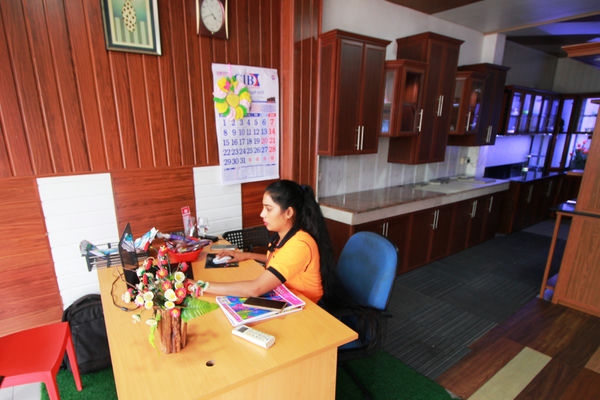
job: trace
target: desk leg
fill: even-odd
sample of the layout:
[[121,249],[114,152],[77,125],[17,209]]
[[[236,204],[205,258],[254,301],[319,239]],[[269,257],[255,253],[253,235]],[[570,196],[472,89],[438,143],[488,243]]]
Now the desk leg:
[[539,297],[542,299],[544,298],[545,291],[547,287],[547,283],[554,253],[558,234],[561,225],[562,213],[558,212],[556,214],[556,220],[552,238],[550,248],[544,273]]

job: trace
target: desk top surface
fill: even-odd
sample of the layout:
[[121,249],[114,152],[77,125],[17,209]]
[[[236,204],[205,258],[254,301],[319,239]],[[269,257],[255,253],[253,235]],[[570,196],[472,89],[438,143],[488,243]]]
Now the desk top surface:
[[[303,358],[341,345],[355,339],[357,334],[305,297],[306,305],[304,310],[281,317],[255,323],[250,325],[276,337],[276,344],[269,349],[263,349],[231,334],[232,327],[220,308],[188,322],[187,345],[181,352],[168,355],[152,348],[148,340],[149,327],[144,323],[132,324],[132,312],[126,312],[115,306],[112,299],[119,299],[126,285],[119,278],[120,267],[98,269],[102,299],[113,368],[119,399],[162,398],[178,398],[182,399],[209,398],[225,392],[247,381],[272,372],[279,367],[293,363]],[[235,268],[204,269],[206,249],[193,264],[195,278],[210,281],[228,281],[250,279],[261,273],[263,269],[259,264],[252,261],[245,261]],[[214,302],[214,296],[204,296],[208,300]],[[143,315],[143,321],[151,315]]]

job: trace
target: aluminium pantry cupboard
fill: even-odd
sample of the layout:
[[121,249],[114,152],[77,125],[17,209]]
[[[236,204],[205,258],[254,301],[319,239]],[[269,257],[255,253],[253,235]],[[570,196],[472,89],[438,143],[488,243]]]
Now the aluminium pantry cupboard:
[[319,68],[318,113],[318,154],[332,156],[377,153],[380,124],[384,92],[384,70],[386,47],[391,42],[384,40],[365,36],[339,30],[333,30],[320,35],[319,40],[320,63]]
[[388,160],[390,162],[413,164],[439,162],[444,160],[448,137],[449,117],[454,90],[455,78],[460,47],[463,41],[430,32],[426,32],[418,35],[397,39],[397,59],[408,59],[427,63],[424,89],[422,126],[419,135],[390,138]]
[[[494,145],[503,110],[504,92],[506,77],[508,68],[500,65],[485,63],[460,66],[457,73],[457,84],[461,76],[465,80],[461,97],[461,110],[468,110],[469,106],[462,104],[472,101],[473,95],[478,89],[482,90],[479,105],[480,109],[478,125],[469,130],[451,131],[448,140],[448,145],[461,146],[475,146]],[[469,125],[473,124],[473,117],[469,118],[464,111],[460,118],[464,121],[462,127],[467,125],[466,120],[469,120]],[[483,82],[479,82],[483,74]]]

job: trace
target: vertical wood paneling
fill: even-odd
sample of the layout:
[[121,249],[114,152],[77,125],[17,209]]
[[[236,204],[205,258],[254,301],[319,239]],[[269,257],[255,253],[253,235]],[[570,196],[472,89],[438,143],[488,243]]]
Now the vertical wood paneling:
[[68,25],[66,19],[65,8],[53,2],[46,2],[48,33],[55,69],[60,111],[60,117],[64,126],[66,140],[68,144],[68,157],[71,163],[69,171],[90,171],[90,166],[85,137],[82,133],[84,128],[80,108],[80,98],[78,94],[75,77],[74,65],[71,59],[71,48],[69,44],[69,33],[66,29]]
[[3,103],[12,101],[16,101],[18,105],[18,112],[23,122],[22,131],[8,131],[4,133],[9,137],[17,136],[17,142],[27,144],[27,151],[23,153],[15,153],[15,150],[21,150],[21,145],[16,149],[8,148],[13,158],[26,157],[30,159],[35,174],[50,174],[54,172],[49,150],[50,150],[42,115],[39,93],[37,86],[37,81],[33,67],[33,59],[28,38],[27,26],[28,22],[24,14],[25,12],[20,1],[2,2],[2,19],[8,45],[8,58],[11,62],[12,71],[11,75],[2,79],[14,79],[16,91],[16,98],[0,98]]
[[[80,133],[82,141],[87,145],[83,154],[89,161],[89,171],[108,171],[108,161],[106,155],[106,151],[99,105],[100,101],[96,73],[97,66],[92,58],[95,48],[100,48],[99,40],[104,41],[103,37],[98,38],[90,33],[91,22],[101,20],[100,8],[77,1],[65,2],[65,12],[69,36],[69,41],[66,45],[70,45],[71,53],[71,60],[75,73],[74,82],[77,91],[69,101],[74,104],[68,113],[81,113],[82,127],[81,131],[73,130],[73,137]],[[76,169],[80,172],[86,171],[83,169]]]
[[[222,40],[196,36],[195,28],[195,0],[158,0],[162,56],[155,56],[106,50],[100,0],[1,0],[0,5],[0,109],[0,181],[4,189],[0,197],[0,230],[20,233],[0,245],[0,273],[16,269],[10,298],[0,310],[0,335],[27,326],[59,320],[62,310],[44,221],[33,177],[87,173],[112,172],[119,230],[131,220],[136,234],[141,234],[154,225],[163,230],[179,229],[181,223],[178,211],[181,203],[194,204],[191,170],[195,166],[219,165],[213,100],[212,63],[228,63],[276,68],[279,72],[281,91],[281,144],[292,143],[281,147],[281,166],[288,178],[304,177],[304,171],[311,168],[297,153],[309,151],[300,135],[314,136],[310,111],[315,105],[301,106],[304,101],[313,101],[304,87],[317,81],[304,73],[315,67],[316,59],[310,58],[297,65],[293,57],[306,57],[294,45],[295,26],[308,18],[313,30],[318,18],[321,0],[296,0],[288,11],[292,17],[283,21],[281,15],[288,0],[230,0],[230,40]],[[245,226],[258,225],[263,192],[267,182],[244,184],[242,219]],[[23,281],[32,276],[40,278],[27,289],[35,288],[36,294],[29,297],[24,308],[22,299]],[[302,67],[303,84],[292,85],[292,79],[299,79],[294,69]],[[295,17],[296,4],[307,4],[299,16]],[[282,68],[282,47],[290,61]],[[36,246],[21,247],[32,240]]]
[[116,207],[117,223],[120,233],[129,221],[134,237],[139,237],[155,226],[161,232],[182,231],[181,206],[191,206],[192,215],[196,215],[194,204],[195,204],[193,173],[192,167],[181,167],[167,170],[136,170],[113,172],[111,177]]
[[[14,80],[10,79],[13,75],[12,68],[12,57],[9,51],[4,29],[0,29],[0,54],[4,54],[4,61],[0,63],[0,91],[2,94],[0,102],[0,131],[2,140],[0,140],[0,177],[21,176],[31,175],[33,172],[31,164],[26,141],[24,135],[25,130],[23,124],[20,111],[17,90]],[[0,20],[4,26],[4,13],[0,4]],[[14,132],[10,136],[8,132]]]
[[[38,133],[46,135],[49,148],[49,153],[52,165],[52,170],[47,172],[63,173],[72,171],[70,159],[70,152],[61,107],[61,103],[57,101],[59,90],[57,86],[57,80],[59,73],[56,69],[55,58],[51,52],[52,48],[50,41],[50,29],[46,23],[47,11],[39,1],[30,0],[23,2],[24,12],[29,18],[27,22],[28,38],[30,43],[35,44],[32,48],[32,65],[41,107],[41,120],[44,130]],[[56,23],[64,26],[64,20],[58,19]],[[45,13],[35,12],[39,7]],[[68,70],[60,72],[68,73]]]
[[282,27],[280,18],[281,0],[236,0],[229,5],[230,40],[199,37],[196,33],[195,0],[158,1],[162,55],[158,56],[106,50],[101,6],[98,0],[17,0],[3,3],[0,12],[8,63],[2,66],[3,76],[2,87],[7,95],[0,99],[1,119],[8,156],[1,169],[3,176],[38,175],[108,171],[126,169],[210,165],[218,164],[218,154],[212,97],[213,85],[211,63],[226,63],[280,68]]
[[0,194],[0,230],[6,233],[0,243],[0,276],[2,276],[3,296],[3,303],[0,309],[0,336],[26,328],[59,321],[62,314],[62,304],[54,271],[54,267],[46,235],[46,229],[36,185],[35,178],[31,177],[5,179]]

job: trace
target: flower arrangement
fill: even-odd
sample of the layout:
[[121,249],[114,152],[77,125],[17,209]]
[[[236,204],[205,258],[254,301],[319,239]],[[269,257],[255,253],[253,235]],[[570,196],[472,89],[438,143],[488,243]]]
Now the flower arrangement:
[[229,77],[221,77],[216,83],[213,98],[217,112],[229,119],[233,119],[237,120],[246,116],[250,107],[252,101],[250,93],[247,87],[242,82],[237,80],[235,76]]
[[585,140],[579,144],[577,144],[576,149],[572,152],[570,154],[572,158],[570,165],[572,169],[584,169],[587,160],[589,149],[589,144],[587,140]]
[[[128,288],[122,295],[122,300],[129,304],[133,303],[138,309],[152,311],[152,317],[145,321],[150,327],[149,340],[152,346],[155,347],[155,332],[160,321],[165,312],[171,317],[185,322],[218,308],[216,304],[205,301],[198,298],[208,286],[208,282],[200,281],[194,281],[186,277],[186,272],[190,267],[187,262],[182,262],[173,267],[169,260],[168,250],[166,246],[160,246],[156,258],[152,257],[145,259],[142,265],[135,271],[140,281],[137,285]],[[142,317],[141,312],[133,315],[134,322],[140,322]]]

